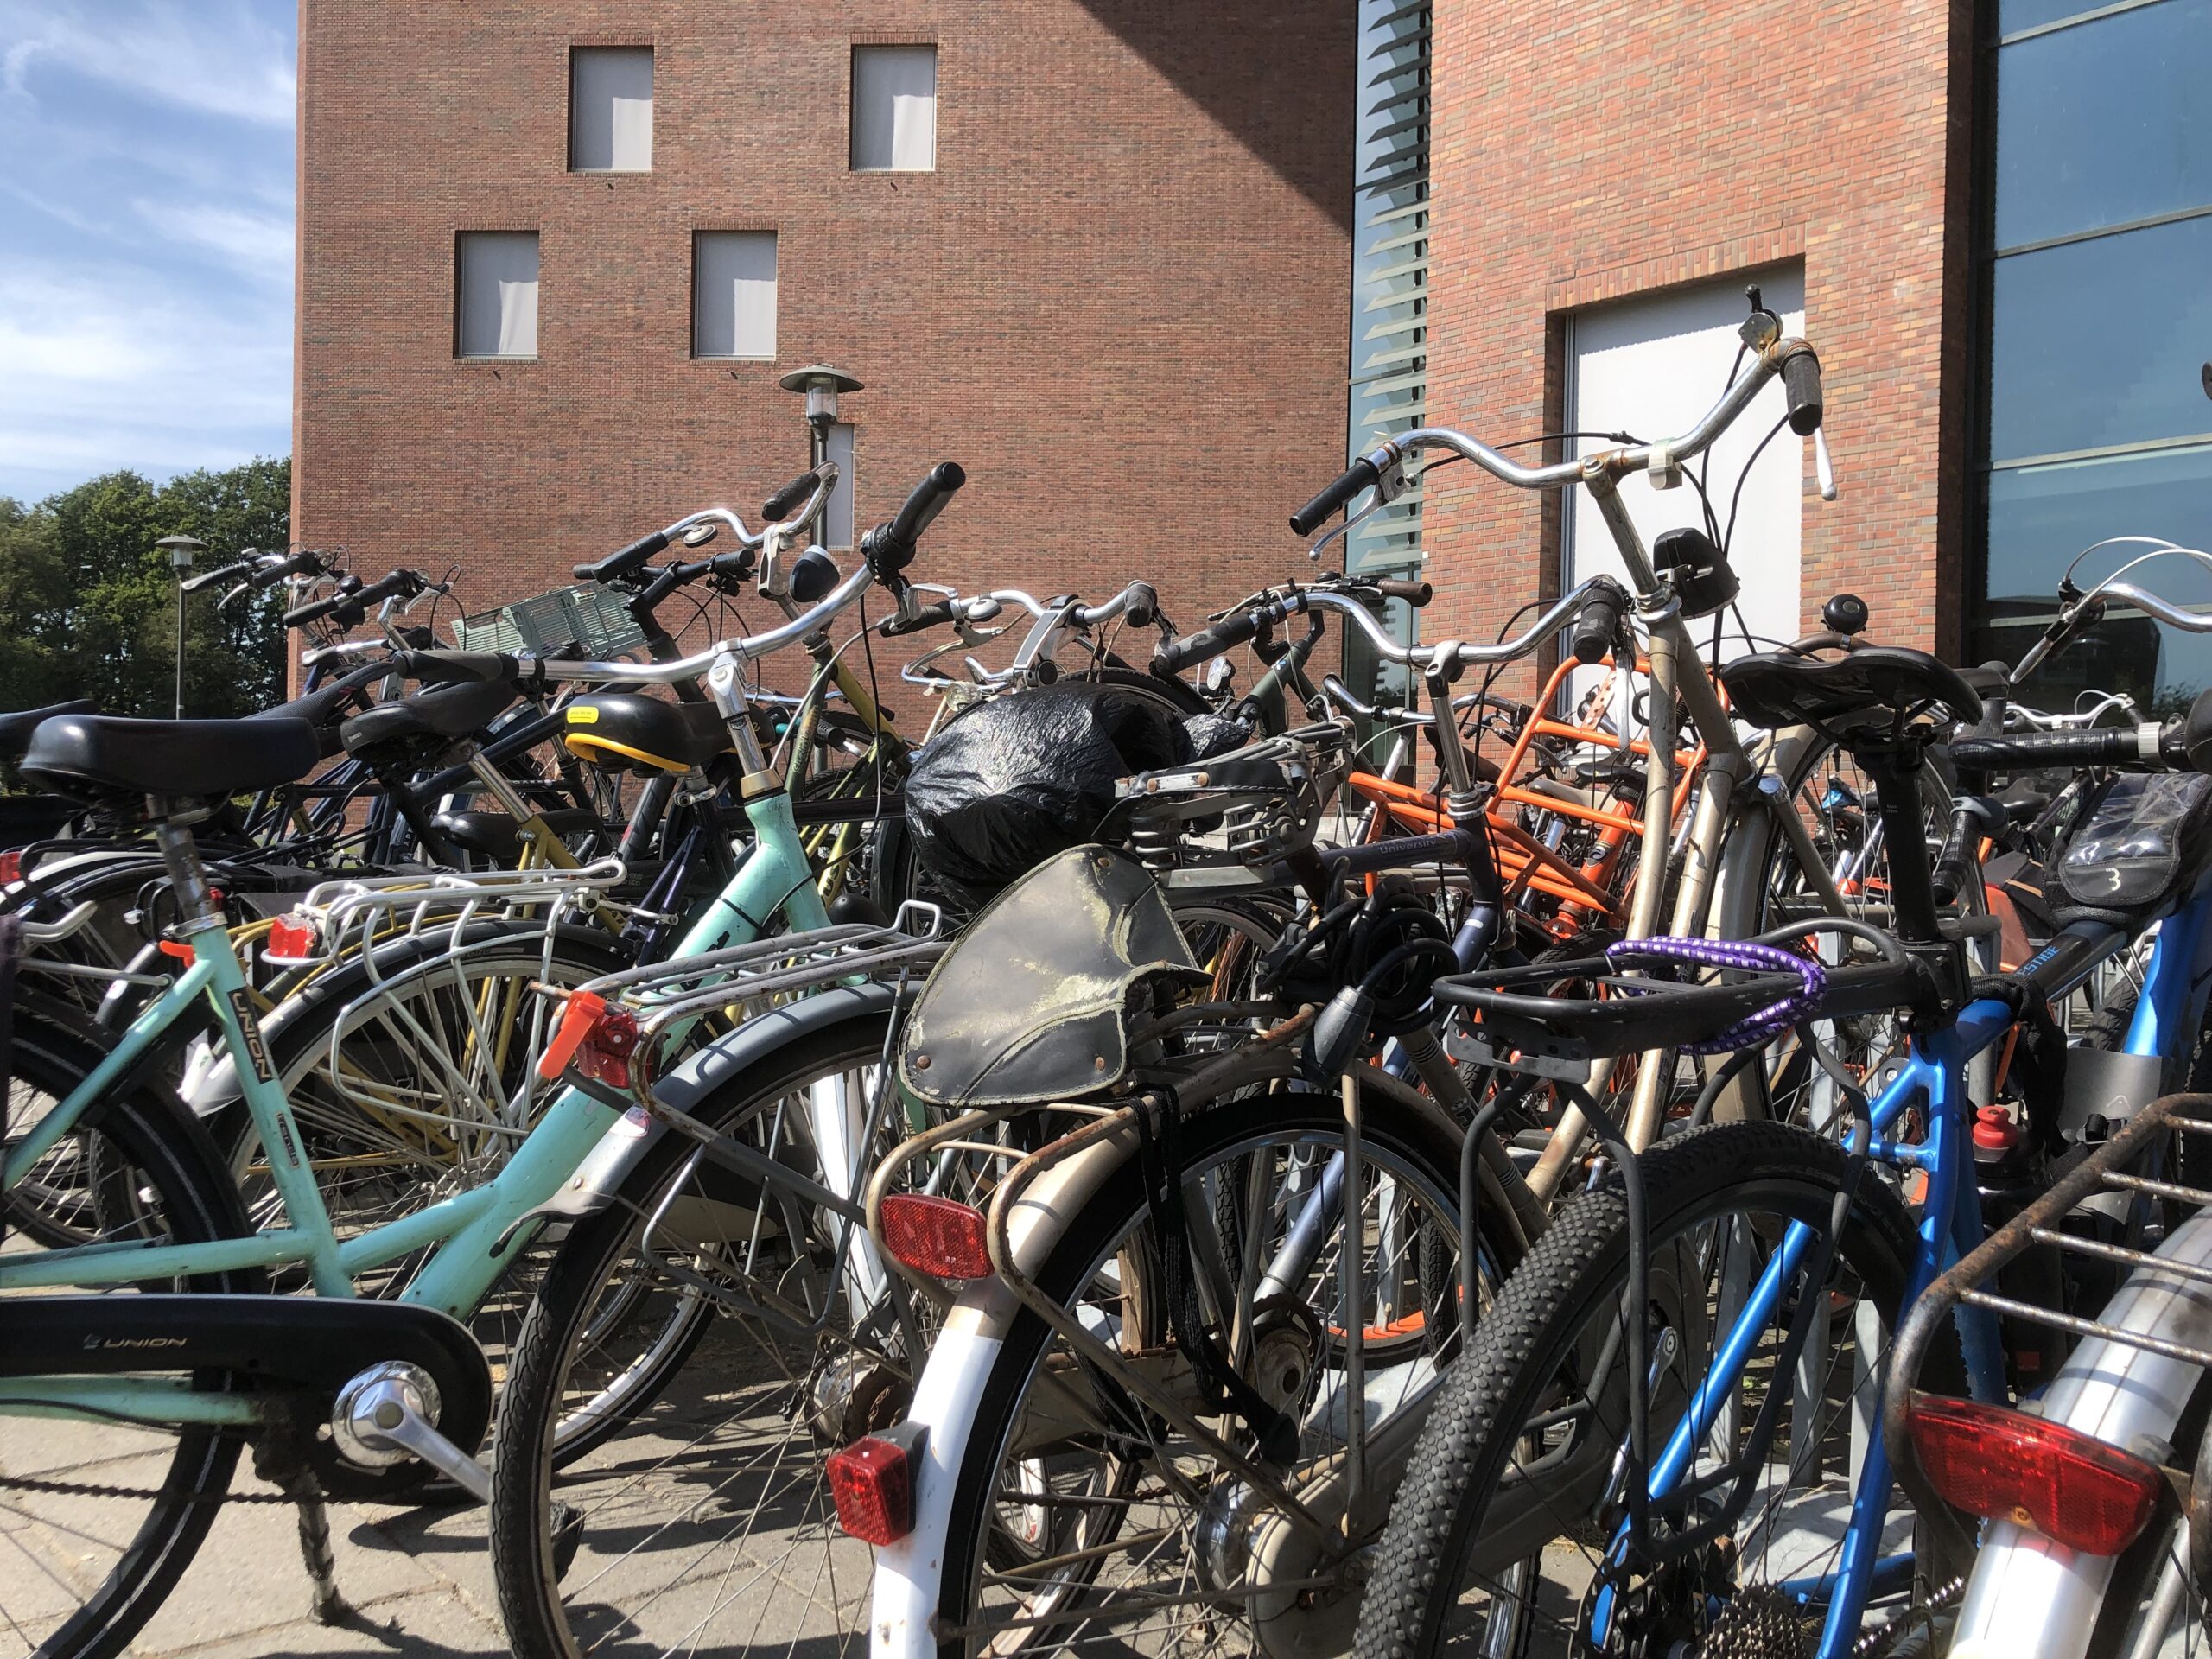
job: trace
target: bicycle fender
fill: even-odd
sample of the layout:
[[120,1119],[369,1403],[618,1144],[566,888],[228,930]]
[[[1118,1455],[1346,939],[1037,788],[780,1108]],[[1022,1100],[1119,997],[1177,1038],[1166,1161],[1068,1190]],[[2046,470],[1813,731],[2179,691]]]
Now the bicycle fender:
[[[760,1015],[693,1054],[655,1086],[655,1096],[679,1110],[693,1115],[706,1100],[751,1067],[768,1063],[785,1046],[815,1036],[848,1020],[874,1017],[891,1007],[897,992],[892,984],[873,983],[835,987]],[[609,1208],[650,1149],[671,1131],[640,1107],[633,1107],[613,1125],[560,1191],[532,1214],[578,1221]]]

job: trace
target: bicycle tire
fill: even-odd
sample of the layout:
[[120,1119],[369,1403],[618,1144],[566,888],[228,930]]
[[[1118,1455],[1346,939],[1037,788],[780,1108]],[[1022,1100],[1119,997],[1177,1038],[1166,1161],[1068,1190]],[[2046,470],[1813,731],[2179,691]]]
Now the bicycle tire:
[[[62,1578],[29,1585],[22,1574],[0,1576],[0,1622],[18,1631],[53,1624],[38,1640],[37,1659],[114,1659],[162,1607],[202,1545],[235,1471],[243,1441],[210,1428],[177,1429],[165,1477],[144,1484],[157,1492],[108,1571],[76,1611],[56,1622],[37,1607],[37,1596]],[[173,1096],[149,1085],[94,1102],[71,1135],[87,1141],[97,1135],[124,1162],[102,1186],[124,1182],[133,1213],[156,1206],[175,1243],[194,1243],[245,1236],[251,1231],[238,1195],[208,1135]],[[130,1430],[82,1419],[48,1420],[0,1414],[0,1442],[16,1429],[36,1440],[29,1454],[0,1452],[0,1470],[65,1472],[71,1433],[93,1433],[99,1443],[84,1459],[104,1465],[88,1471],[93,1480],[117,1483],[118,1438]],[[17,1027],[13,1063],[16,1080],[61,1099],[99,1062],[99,1051],[41,1023]],[[136,1504],[138,1499],[53,1498],[71,1506],[66,1522],[72,1573],[81,1574],[90,1556],[77,1554],[105,1535],[94,1504]],[[257,1270],[197,1274],[160,1287],[203,1294],[252,1294],[266,1287]],[[25,1524],[16,1541],[33,1549],[40,1494],[26,1493],[10,1503]],[[10,1581],[32,1594],[32,1605],[21,1622],[8,1614]],[[228,1387],[227,1376],[200,1374],[194,1383],[207,1390]],[[85,1160],[87,1168],[100,1164],[96,1152]]]
[[[1045,1361],[1054,1335],[1035,1313],[1025,1307],[1014,1320],[976,1402],[974,1423],[955,1483],[940,1581],[939,1628],[955,1631],[970,1622],[980,1579],[995,1548],[993,1510],[1002,1499],[998,1480],[1030,1382]],[[1340,1106],[1333,1091],[1261,1095],[1217,1104],[1191,1115],[1181,1129],[1186,1172],[1278,1135],[1325,1138],[1344,1129]],[[1100,1257],[1143,1223],[1147,1210],[1138,1160],[1133,1158],[1109,1176],[1083,1208],[1072,1215],[1035,1276],[1039,1290],[1063,1306],[1082,1294]],[[1386,1152],[1407,1171],[1418,1170],[1457,1224],[1458,1131],[1434,1108],[1402,1104],[1398,1097],[1379,1088],[1366,1096],[1363,1135],[1371,1158]],[[1516,1249],[1495,1209],[1486,1211],[1484,1246],[1493,1262],[1511,1264]],[[1037,1624],[1023,1633],[1046,1650],[1058,1650],[1066,1626],[1081,1623],[1091,1607],[1072,1607],[1060,1624]],[[957,1639],[946,1639],[938,1650],[948,1656],[964,1652]],[[1447,1306],[1456,1306],[1456,1258],[1450,1265],[1453,1280]]]
[[[1356,1651],[1362,1659],[1410,1659],[1446,1650],[1446,1620],[1469,1576],[1469,1559],[1487,1513],[1506,1480],[1546,1393],[1597,1307],[1617,1303],[1626,1270],[1626,1201],[1618,1178],[1563,1210],[1484,1315],[1467,1356],[1452,1369],[1400,1491],[1361,1611]],[[1655,1269],[1670,1243],[1732,1203],[1758,1203],[1764,1211],[1824,1225],[1845,1178],[1846,1158],[1831,1141],[1778,1122],[1745,1122],[1707,1126],[1666,1141],[1642,1158]],[[1893,1326],[1917,1243],[1910,1217],[1885,1182],[1859,1181],[1839,1251]],[[1923,1374],[1939,1390],[1958,1373],[1955,1345],[1932,1350]],[[1533,1512],[1526,1547],[1540,1550],[1556,1512]],[[1655,1449],[1671,1424],[1655,1396],[1651,1425]],[[1617,1443],[1592,1441],[1593,1455]]]

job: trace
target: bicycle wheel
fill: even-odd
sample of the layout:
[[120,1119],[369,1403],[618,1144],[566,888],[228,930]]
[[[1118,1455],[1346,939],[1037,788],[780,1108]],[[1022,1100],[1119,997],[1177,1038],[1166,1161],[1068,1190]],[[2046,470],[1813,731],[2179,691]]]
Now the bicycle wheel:
[[[105,1659],[122,1651],[162,1604],[203,1541],[236,1468],[242,1441],[233,1434],[209,1427],[173,1427],[119,1420],[0,1415],[0,1627],[44,1659]],[[69,1166],[82,1173],[76,1219],[87,1241],[198,1243],[242,1235],[249,1230],[236,1193],[207,1136],[173,1099],[142,1089],[97,1102],[63,1141]],[[10,1103],[63,1099],[99,1060],[99,1052],[42,1026],[16,1031]],[[145,1292],[248,1293],[264,1288],[259,1274],[240,1271],[110,1287],[109,1296]],[[31,1239],[6,1229],[7,1258],[18,1262],[33,1253]],[[223,1390],[235,1385],[227,1375],[201,1373],[188,1379],[196,1390]],[[0,1331],[6,1324],[9,1297],[0,1297]]]
[[[1377,1084],[1365,1090],[1359,1222],[1369,1460],[1366,1495],[1349,1552],[1294,1530],[1203,1443],[1185,1439],[1139,1404],[1095,1358],[1027,1308],[1013,1323],[977,1398],[950,1507],[937,1625],[943,1653],[1005,1655],[1104,1644],[1150,1654],[1200,1640],[1219,1653],[1341,1650],[1350,1637],[1357,1574],[1393,1484],[1390,1446],[1427,1406],[1459,1329],[1457,1134],[1441,1115]],[[1328,1478],[1344,1456],[1347,1334],[1341,1246],[1352,1235],[1339,1194],[1344,1128],[1336,1095],[1300,1090],[1256,1095],[1197,1111],[1182,1124],[1185,1211],[1193,1261],[1219,1262],[1222,1280],[1207,1305],[1249,1311],[1249,1332],[1235,1338],[1237,1371],[1297,1429],[1294,1460],[1277,1472],[1289,1485]],[[1168,1337],[1163,1262],[1137,1160],[1131,1159],[1070,1218],[1035,1281],[1123,1363],[1146,1367],[1201,1415],[1211,1415]],[[1232,1440],[1253,1443],[1233,1408],[1223,1420]],[[1485,1233],[1492,1262],[1510,1260],[1510,1247]]]
[[[1713,1641],[1713,1651],[1788,1654],[1804,1633],[1774,1585],[1832,1568],[1849,1506],[1852,1427],[1878,1414],[1885,1358],[1916,1247],[1912,1221],[1885,1182],[1859,1181],[1824,1278],[1812,1280],[1810,1255],[1782,1278],[1781,1320],[1814,1297],[1812,1332],[1792,1373],[1779,1370],[1784,1323],[1770,1323],[1707,1434],[1688,1434],[1694,1478],[1741,1458],[1744,1487],[1686,1484],[1652,1505],[1653,1526],[1677,1533],[1709,1520],[1732,1495],[1745,1505],[1719,1538],[1656,1570],[1620,1574],[1606,1564],[1621,1529],[1627,1395],[1620,1344],[1627,1247],[1625,1198],[1618,1179],[1564,1210],[1486,1313],[1466,1357],[1451,1370],[1396,1503],[1358,1624],[1361,1659],[1453,1652],[1518,1656],[1542,1627],[1547,1653],[1644,1654]],[[1648,1323],[1651,1456],[1656,1460],[1710,1365],[1714,1344],[1794,1222],[1824,1234],[1847,1178],[1844,1154],[1824,1139],[1777,1123],[1716,1125],[1674,1137],[1643,1157],[1650,1242]],[[1720,1646],[1715,1617],[1770,1620],[1770,1646]],[[1927,1386],[1940,1389],[1958,1370],[1955,1351],[1930,1354]],[[1770,1445],[1751,1440],[1762,1404],[1783,1389]],[[1891,1520],[1902,1531],[1910,1508],[1897,1497]]]
[[[547,1268],[514,1351],[504,1398],[490,1528],[494,1572],[509,1638],[518,1654],[569,1656],[643,1641],[658,1649],[748,1643],[760,1636],[843,1635],[868,1591],[865,1550],[838,1533],[817,1443],[842,1443],[899,1414],[912,1368],[873,1258],[853,1254],[843,1224],[790,1188],[777,1192],[704,1160],[695,1144],[671,1134],[648,1150],[610,1208],[573,1228]],[[886,1007],[855,1014],[744,1070],[693,1115],[810,1181],[843,1182],[851,1170],[824,1173],[820,1134],[872,1096],[892,1017]],[[582,1526],[581,1552],[563,1582],[562,1520]],[[781,1322],[744,1310],[773,1295]]]

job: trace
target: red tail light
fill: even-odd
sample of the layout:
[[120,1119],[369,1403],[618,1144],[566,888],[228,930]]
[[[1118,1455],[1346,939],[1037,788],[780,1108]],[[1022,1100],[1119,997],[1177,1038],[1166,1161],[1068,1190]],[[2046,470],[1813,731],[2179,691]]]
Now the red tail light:
[[20,849],[0,850],[0,883],[11,883],[22,880],[22,858]]
[[2155,1465],[2075,1430],[2018,1412],[1966,1401],[1920,1398],[1910,1408],[1909,1422],[1915,1450],[1932,1484],[1948,1502],[1974,1515],[2014,1521],[2074,1549],[2101,1556],[2119,1555],[2136,1540],[2152,1518],[2165,1479]]
[[279,963],[307,961],[316,955],[320,935],[312,919],[295,913],[279,918],[272,924],[261,951],[264,960]]
[[979,1211],[948,1199],[924,1195],[893,1195],[883,1199],[879,1217],[885,1243],[897,1261],[919,1273],[942,1280],[970,1280],[991,1276],[994,1271],[988,1255],[986,1219]]
[[918,1459],[922,1437],[918,1426],[902,1426],[887,1436],[867,1436],[835,1452],[827,1460],[827,1472],[841,1529],[849,1535],[876,1546],[888,1546],[912,1531],[914,1522],[914,1465]]
[[610,1007],[603,997],[585,990],[569,995],[560,1024],[537,1065],[538,1076],[548,1082],[557,1078],[572,1065],[585,1076],[618,1089],[630,1088],[630,1062],[642,1035],[635,1018],[626,1010]]

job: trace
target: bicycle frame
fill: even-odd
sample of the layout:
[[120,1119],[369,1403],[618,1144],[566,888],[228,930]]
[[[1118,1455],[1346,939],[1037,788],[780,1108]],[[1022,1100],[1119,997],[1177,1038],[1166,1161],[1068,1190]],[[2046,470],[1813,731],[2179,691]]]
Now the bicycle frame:
[[[353,1296],[355,1275],[429,1247],[436,1252],[400,1296],[465,1319],[505,1271],[531,1215],[552,1197],[618,1117],[618,1111],[584,1091],[564,1088],[499,1173],[486,1183],[347,1240],[338,1240],[252,1009],[251,987],[220,917],[190,924],[181,947],[192,959],[183,973],[133,1021],[100,1065],[11,1150],[0,1171],[0,1187],[12,1187],[204,996],[212,1008],[291,1224],[245,1237],[173,1245],[120,1242],[61,1249],[0,1261],[0,1292],[86,1287],[253,1268],[306,1266],[318,1295]],[[828,920],[786,795],[775,791],[747,803],[756,838],[730,883],[689,931],[678,950],[690,956],[760,938],[767,919],[781,912],[798,931],[822,927]],[[75,1408],[160,1422],[254,1421],[251,1395],[182,1395],[159,1377],[92,1378],[24,1378],[0,1383],[0,1413]]]
[[[1966,1082],[1967,1064],[2005,1036],[2018,1017],[2005,1001],[1985,998],[1967,1004],[1948,1024],[1913,1037],[1901,1068],[1868,1106],[1866,1151],[1871,1158],[1924,1172],[1927,1185],[1918,1226],[1918,1245],[1901,1306],[1910,1306],[1940,1273],[1981,1243],[1983,1233],[1970,1134],[1974,1109]],[[1836,1566],[1831,1572],[1778,1586],[1802,1605],[1827,1607],[1818,1659],[1842,1659],[1854,1643],[1870,1595],[1910,1575],[1910,1557],[1880,1558],[1880,1536],[1891,1507],[1892,1480],[1878,1410],[1873,1416]],[[1801,1222],[1789,1226],[1734,1322],[1716,1343],[1714,1360],[1649,1471],[1648,1490],[1654,1500],[1669,1496],[1694,1468],[1696,1452],[1738,1385],[1789,1281],[1817,1240],[1816,1230]],[[2125,1046],[2130,1055],[2181,1054],[2202,1024],[2212,976],[2212,878],[2208,878],[2161,925]],[[1997,1321],[1988,1310],[1961,1306],[1956,1316],[1972,1398],[2002,1403],[2007,1392]],[[2100,951],[2048,944],[2020,972],[2052,997],[2069,990],[2129,939],[2115,928]],[[1925,1116],[1928,1140],[1907,1146],[1889,1138],[1899,1118],[1916,1105]],[[1604,1641],[1614,1596],[1609,1585],[1600,1589],[1593,1605],[1593,1637]]]

